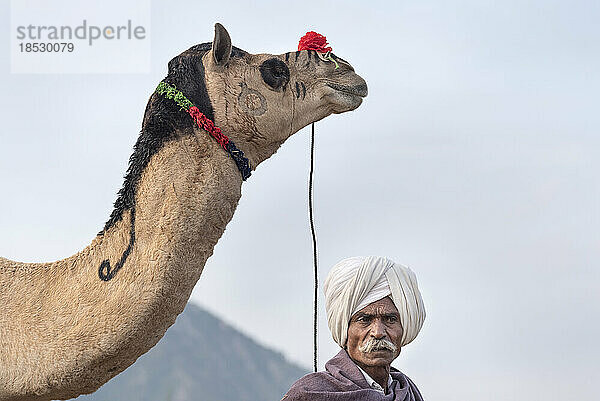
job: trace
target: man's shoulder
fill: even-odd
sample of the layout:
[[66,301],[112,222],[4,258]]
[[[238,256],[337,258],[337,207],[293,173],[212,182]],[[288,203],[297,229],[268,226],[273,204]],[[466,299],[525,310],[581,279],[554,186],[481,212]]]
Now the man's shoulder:
[[[349,397],[353,399],[364,399],[365,393],[360,393],[368,390],[355,384],[348,380],[337,378],[327,371],[323,371],[316,373],[311,373],[304,376],[295,382],[281,401],[309,401],[330,400],[334,393],[343,392]],[[422,397],[416,385],[403,373],[394,369],[391,373],[392,379],[396,381],[394,385],[396,394],[403,399],[408,399],[416,401],[422,401]]]
[[299,401],[310,400],[312,396],[310,395],[316,392],[323,393],[339,391],[339,389],[333,376],[328,371],[321,371],[323,372],[310,373],[304,376],[295,382],[287,393],[283,398],[282,401]]
[[406,375],[402,372],[392,367],[390,373],[393,380],[398,381],[401,389],[405,389],[411,393],[413,397],[416,401],[422,401],[422,396],[419,390],[413,381]]
[[294,383],[290,389],[290,393],[292,390],[309,391],[318,391],[323,390],[328,391],[336,389],[335,383],[336,381],[330,373],[326,371],[320,371],[322,372],[310,373],[302,377]]
[[411,383],[412,383],[408,376],[398,369],[392,366],[390,369],[390,374],[392,377],[392,379],[394,379],[402,381],[407,381]]

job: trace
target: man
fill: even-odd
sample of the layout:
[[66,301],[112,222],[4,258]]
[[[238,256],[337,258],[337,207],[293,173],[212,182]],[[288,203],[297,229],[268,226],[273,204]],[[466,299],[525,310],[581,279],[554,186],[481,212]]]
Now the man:
[[293,385],[281,401],[422,401],[422,396],[413,382],[401,372],[391,367],[391,363],[400,353],[401,348],[414,340],[421,328],[425,317],[425,310],[414,273],[408,268],[383,257],[353,257],[341,261],[333,267],[324,284],[324,289],[328,322],[334,341],[342,347],[341,351],[325,365],[326,371],[306,375]]

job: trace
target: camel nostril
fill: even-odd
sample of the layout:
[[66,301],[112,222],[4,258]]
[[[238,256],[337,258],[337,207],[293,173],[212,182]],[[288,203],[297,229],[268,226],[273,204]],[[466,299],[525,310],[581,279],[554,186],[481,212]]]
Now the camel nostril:
[[364,97],[366,97],[368,94],[368,88],[366,83],[358,85],[354,88],[359,96]]
[[[338,64],[339,62],[340,67],[345,67],[346,70],[351,72],[355,72],[354,68],[349,63],[342,60],[343,59],[338,59]],[[343,62],[340,62],[341,61]]]

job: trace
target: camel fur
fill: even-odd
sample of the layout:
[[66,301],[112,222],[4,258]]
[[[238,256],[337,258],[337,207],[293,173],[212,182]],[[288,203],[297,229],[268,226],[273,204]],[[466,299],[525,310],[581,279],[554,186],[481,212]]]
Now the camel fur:
[[[126,368],[156,344],[183,309],[215,245],[231,219],[241,195],[242,177],[231,157],[172,100],[153,94],[148,102],[140,134],[131,157],[128,171],[113,212],[104,228],[85,249],[69,258],[50,263],[22,263],[0,258],[0,401],[12,401],[68,399],[92,392]],[[315,51],[299,51],[277,55],[248,53],[232,46],[229,34],[220,24],[216,24],[214,42],[194,46],[171,60],[165,81],[177,87],[245,153],[253,169],[273,154],[288,137],[302,128],[333,113],[341,113],[357,108],[367,93],[366,84],[343,59],[334,56],[339,66],[321,59]],[[101,280],[99,268],[105,259],[113,268],[124,257],[124,263],[110,280]]]

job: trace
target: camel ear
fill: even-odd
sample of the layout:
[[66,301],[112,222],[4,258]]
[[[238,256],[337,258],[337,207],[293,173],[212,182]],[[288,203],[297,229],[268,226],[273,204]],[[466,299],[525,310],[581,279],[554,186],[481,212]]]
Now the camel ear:
[[227,31],[220,23],[215,23],[215,36],[212,45],[212,52],[214,60],[216,64],[221,66],[226,65],[229,60],[231,54],[232,48],[231,39]]

